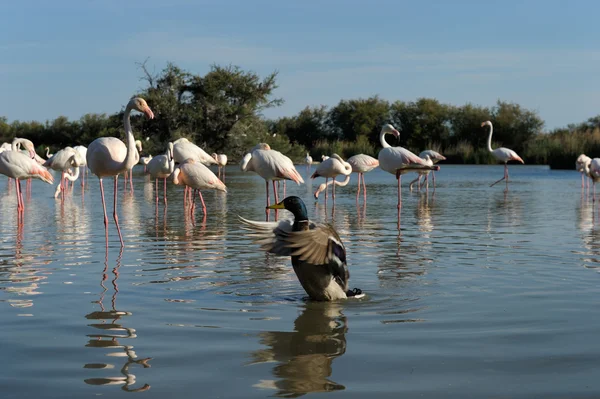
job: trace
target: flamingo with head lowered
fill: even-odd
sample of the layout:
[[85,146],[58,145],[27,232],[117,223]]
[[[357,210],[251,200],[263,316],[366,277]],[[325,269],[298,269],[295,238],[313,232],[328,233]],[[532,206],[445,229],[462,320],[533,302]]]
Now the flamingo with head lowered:
[[[328,179],[331,178],[335,180],[335,177],[339,175],[349,176],[352,172],[352,167],[349,163],[345,161],[337,154],[333,154],[322,162],[320,163],[311,177],[313,179],[320,176],[326,178],[326,187],[328,184]],[[332,197],[335,202],[335,188],[336,184],[332,184]],[[327,190],[325,193],[325,197],[327,200]]]
[[490,131],[487,144],[488,146],[488,151],[492,154],[495,159],[504,163],[504,177],[493,183],[489,186],[491,187],[503,180],[507,181],[505,191],[509,190],[508,189],[508,181],[509,179],[507,163],[509,161],[516,161],[520,162],[524,165],[524,162],[520,156],[514,151],[510,149],[503,147],[498,148],[494,150],[492,149],[491,145],[493,130],[493,126],[490,121],[486,121],[481,124],[481,127],[488,126],[490,127]]
[[[590,161],[591,163],[591,158],[585,155],[586,154],[582,154],[577,158],[576,163],[576,170],[581,173],[581,188],[583,189],[585,185],[584,182],[585,177],[586,173],[586,166]],[[587,180],[587,185],[589,190],[589,180]]]
[[394,128],[390,123],[383,126],[380,135],[380,141],[383,148],[378,155],[379,164],[381,169],[387,172],[395,175],[398,183],[398,202],[397,207],[399,211],[401,207],[401,174],[423,170],[432,170],[436,171],[441,168],[436,165],[431,165],[410,151],[402,147],[393,147],[385,141],[385,134],[392,134],[396,137],[400,136],[399,131]]
[[[12,143],[11,151],[5,151],[0,153],[0,173],[10,178],[14,178],[15,182],[17,199],[17,207],[18,215],[24,214],[24,203],[21,191],[20,183],[20,179],[36,178],[53,185],[53,177],[45,168],[37,163],[32,157],[35,152],[33,143],[27,139],[15,138]],[[30,156],[21,153],[18,149],[19,144],[23,146],[28,152]]]
[[117,188],[119,174],[131,169],[137,162],[136,156],[135,139],[132,132],[130,121],[130,115],[132,110],[136,110],[143,113],[150,119],[154,118],[154,114],[143,98],[135,97],[130,100],[125,110],[124,117],[124,126],[126,134],[126,145],[119,139],[112,137],[104,137],[94,140],[88,147],[86,158],[88,168],[99,178],[104,216],[104,220],[106,239],[106,244],[108,247],[108,220],[104,195],[103,180],[104,177],[114,177],[114,200],[113,215],[122,247],[124,246],[116,209],[117,205]]

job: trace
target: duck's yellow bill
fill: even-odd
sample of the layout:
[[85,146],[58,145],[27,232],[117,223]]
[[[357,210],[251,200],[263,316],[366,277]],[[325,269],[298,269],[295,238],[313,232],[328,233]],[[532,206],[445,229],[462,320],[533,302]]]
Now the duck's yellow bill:
[[279,202],[281,203],[274,204],[266,207],[266,209],[285,209],[283,202]]

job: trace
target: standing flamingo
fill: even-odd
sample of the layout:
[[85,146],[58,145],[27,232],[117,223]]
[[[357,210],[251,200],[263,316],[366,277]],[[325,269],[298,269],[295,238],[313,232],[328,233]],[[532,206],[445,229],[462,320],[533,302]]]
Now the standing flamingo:
[[160,178],[164,179],[163,184],[163,190],[164,204],[167,205],[167,196],[166,192],[167,182],[167,178],[173,173],[175,164],[173,156],[173,143],[169,142],[166,154],[157,156],[151,159],[147,166],[151,177],[155,179],[155,185],[156,203],[157,205],[159,200],[158,193],[158,179]]
[[[275,182],[279,180],[290,180],[299,184],[305,182],[297,171],[291,159],[277,151],[271,149],[269,145],[265,143],[260,143],[253,148],[250,153],[245,155],[241,163],[241,171],[251,171],[255,172],[264,179],[266,184],[267,206],[270,206],[269,187],[269,181],[272,181],[273,189],[276,203],[278,203],[278,195]],[[266,209],[267,217],[270,210]]]
[[[65,182],[68,181],[73,182],[77,180],[80,174],[80,163],[81,159],[78,155],[77,157],[73,157],[72,166],[76,169],[73,174],[69,168],[64,174],[64,178]],[[63,188],[62,184],[58,184],[53,198],[57,198],[60,193],[66,188],[66,184]],[[62,198],[64,199],[64,195]]]
[[357,201],[360,193],[361,183],[361,177],[362,177],[364,201],[366,201],[366,187],[364,177],[364,173],[370,172],[370,171],[379,166],[379,161],[371,156],[364,154],[358,154],[348,158],[347,162],[352,166],[352,172],[357,173],[358,177],[358,185],[357,196]]
[[219,154],[213,153],[212,156],[213,158],[216,162],[218,166],[218,176],[223,182],[225,179],[225,168],[227,164],[227,155],[223,154]]
[[127,140],[127,146],[119,139],[112,137],[104,137],[96,139],[89,145],[86,159],[89,169],[99,178],[104,216],[104,220],[106,240],[106,245],[108,248],[108,220],[104,195],[103,178],[110,176],[114,177],[114,202],[113,215],[122,247],[124,245],[118,221],[117,210],[117,188],[119,174],[131,169],[137,162],[135,158],[135,140],[132,131],[130,121],[130,114],[133,109],[143,113],[150,119],[154,118],[154,114],[143,98],[135,97],[130,100],[126,107],[123,119]]
[[[45,162],[43,166],[56,170],[61,172],[61,179],[59,184],[60,190],[57,189],[56,193],[62,192],[61,199],[64,200],[64,192],[66,188],[65,177],[66,171],[72,167],[79,169],[79,166],[84,162],[79,152],[71,147],[66,147],[60,150]],[[75,181],[79,175],[79,171],[77,169],[75,178],[69,178],[68,181]]]
[[[420,158],[425,159],[428,155],[434,165],[438,162],[446,160],[446,157],[445,157],[439,153],[433,150],[423,150],[419,155]],[[436,186],[435,181],[435,173],[434,171],[430,171],[433,178],[433,184],[434,190]],[[427,187],[428,189],[428,184],[429,172],[425,173],[425,174],[427,181]],[[420,177],[421,179],[422,174],[418,174],[418,180],[420,183]]]
[[198,162],[200,162],[208,166],[218,162],[202,149],[185,138],[180,138],[174,142],[174,158],[176,163],[182,163],[188,159],[192,159]]
[[395,175],[398,183],[398,200],[397,207],[399,211],[401,207],[401,175],[410,172],[427,169],[428,170],[439,170],[439,166],[435,165],[429,165],[422,159],[408,150],[402,147],[393,147],[386,142],[385,137],[386,134],[392,134],[396,137],[400,137],[400,133],[390,124],[383,125],[380,135],[380,141],[383,148],[378,155],[381,169],[387,172]]
[[[583,189],[585,185],[584,181],[586,173],[585,169],[587,163],[588,164],[591,160],[592,159],[584,154],[582,154],[577,158],[576,163],[576,170],[580,172],[581,174],[581,188]],[[587,180],[587,185],[589,190],[589,180]]]
[[[179,165],[173,172],[173,182],[177,185],[184,185],[197,191],[201,201],[204,215],[206,215],[206,207],[200,190],[207,189],[213,189],[225,192],[227,192],[225,184],[207,167],[203,164],[191,159],[187,159],[184,163]],[[193,213],[194,206],[192,204],[191,211]]]
[[149,156],[141,157],[139,163],[143,165],[144,165],[144,173],[147,173],[147,169],[149,162],[153,159],[152,155],[147,155]]
[[46,169],[29,156],[22,153],[17,149],[17,144],[22,144],[32,157],[34,153],[34,147],[30,140],[15,138],[12,143],[11,150],[0,153],[0,173],[10,178],[14,178],[15,182],[17,199],[17,210],[19,215],[24,214],[24,203],[21,191],[20,183],[20,179],[36,178],[53,185],[53,177]]
[[78,145],[74,147],[73,147],[79,154],[81,159],[80,162],[80,167],[84,167],[84,173],[81,174],[81,186],[83,187],[85,184],[85,178],[87,171],[87,163],[86,159],[87,153],[87,147],[86,147],[82,145]]
[[50,158],[55,154],[52,154],[48,151],[50,151],[49,147],[47,147],[45,148],[46,152],[46,156],[48,160]]
[[[426,176],[426,180],[422,183],[425,184],[428,191],[428,181],[429,173],[434,173],[433,171],[426,169],[424,170],[418,170],[417,172],[417,176],[414,180],[410,182],[409,187],[410,191],[412,191],[412,187],[415,182],[417,183],[418,190],[420,191],[422,187],[421,183],[420,181],[422,176]],[[429,154],[424,154],[426,155],[419,155],[420,158],[424,159],[424,160],[427,164],[428,165],[433,166],[434,163]],[[435,190],[435,186],[434,184],[434,188]]]
[[[333,178],[335,181],[335,177],[341,174],[342,175],[347,176],[352,173],[352,167],[349,163],[344,161],[339,155],[333,154],[322,162],[317,166],[316,170],[311,177],[313,179],[320,176],[326,178],[326,185],[329,178]],[[335,183],[332,186],[332,195],[334,201],[335,199]],[[327,191],[325,197],[327,200]]]
[[593,201],[596,202],[596,191],[595,186],[598,181],[600,181],[600,158],[595,158],[588,161],[585,166],[586,174],[589,176],[593,183]]
[[311,167],[313,160],[313,159],[307,151],[304,161],[307,166],[307,174],[310,174]]
[[488,126],[490,127],[490,132],[488,138],[488,151],[492,154],[495,159],[504,163],[504,177],[490,185],[491,187],[503,180],[507,181],[505,191],[509,190],[508,189],[508,182],[509,178],[508,171],[507,162],[512,160],[520,162],[524,165],[524,162],[518,154],[514,151],[510,149],[503,147],[498,148],[493,150],[491,146],[493,130],[493,126],[490,121],[486,121],[481,124],[481,127]]

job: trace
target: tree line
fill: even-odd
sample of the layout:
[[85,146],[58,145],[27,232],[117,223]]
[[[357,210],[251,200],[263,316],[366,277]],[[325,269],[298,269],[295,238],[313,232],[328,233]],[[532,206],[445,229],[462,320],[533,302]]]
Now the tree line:
[[[158,73],[151,72],[145,62],[139,64],[145,88],[135,95],[144,96],[157,117],[151,121],[136,115],[132,117],[134,133],[144,144],[144,153],[156,154],[163,152],[167,142],[185,136],[209,152],[227,153],[231,160],[237,160],[258,142],[265,142],[299,162],[308,150],[315,160],[335,152],[346,158],[359,152],[376,156],[380,148],[379,135],[382,124],[391,123],[401,131],[400,140],[387,138],[391,145],[401,145],[417,153],[425,149],[433,149],[444,154],[450,163],[493,163],[487,149],[488,130],[481,128],[481,122],[489,120],[494,124],[494,146],[506,146],[518,152],[528,164],[538,163],[549,164],[554,167],[573,167],[574,159],[581,153],[595,154],[600,148],[600,116],[547,133],[542,132],[544,123],[535,111],[525,109],[517,104],[498,100],[494,106],[486,107],[470,104],[459,106],[444,104],[433,98],[421,98],[414,101],[388,101],[377,96],[340,101],[336,106],[306,107],[294,116],[269,119],[262,116],[264,110],[281,105],[284,100],[275,96],[277,71],[263,77],[238,67],[213,65],[205,75],[194,74],[169,63]],[[123,110],[110,115],[91,113],[72,121],[62,115],[51,121],[15,121],[8,123],[7,117],[0,117],[0,141],[10,141],[16,136],[32,140],[38,147],[39,152],[48,145],[54,151],[68,145],[87,144],[99,137],[111,136],[122,137]]]

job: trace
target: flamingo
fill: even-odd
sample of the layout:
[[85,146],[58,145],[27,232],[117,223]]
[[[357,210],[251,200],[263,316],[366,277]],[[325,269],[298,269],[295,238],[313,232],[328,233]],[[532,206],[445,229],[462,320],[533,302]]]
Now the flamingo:
[[147,173],[147,169],[149,162],[153,159],[152,155],[149,155],[145,157],[141,157],[139,163],[144,165],[144,173]]
[[9,177],[15,179],[16,192],[17,198],[17,210],[19,215],[24,214],[24,203],[20,186],[20,179],[36,178],[53,185],[53,177],[47,170],[30,157],[17,150],[17,145],[22,144],[32,157],[35,152],[33,143],[27,139],[15,138],[12,143],[11,150],[0,153],[0,173]]
[[323,155],[321,156],[322,162],[328,159],[329,157],[330,156]]
[[[577,158],[576,163],[576,169],[577,171],[581,172],[581,188],[583,189],[585,185],[584,182],[584,175],[586,174],[585,169],[586,164],[591,161],[591,158],[585,155],[586,154],[582,154]],[[589,179],[588,181],[588,190],[589,188]]]
[[[42,165],[46,167],[61,172],[60,189],[63,193],[61,198],[64,200],[65,181],[65,172],[70,168],[75,166],[78,170],[80,165],[84,162],[79,152],[71,147],[66,147],[60,150],[56,153]],[[79,172],[77,169],[75,178],[69,178],[69,181],[74,181],[79,177]],[[55,192],[58,193],[59,189]]]
[[175,164],[173,156],[173,143],[169,142],[166,154],[157,156],[151,159],[148,164],[148,168],[151,178],[155,178],[155,182],[156,204],[159,200],[158,195],[158,179],[160,178],[164,179],[163,189],[164,193],[164,204],[167,205],[167,196],[166,192],[167,182],[167,178],[173,173]]
[[[409,187],[410,191],[412,191],[412,187],[415,182],[417,183],[418,190],[421,191],[420,190],[422,186],[420,182],[420,180],[422,176],[426,176],[426,180],[422,183],[427,185],[427,191],[428,189],[428,177],[430,172],[433,173],[431,170],[420,170],[418,171],[417,172],[417,178],[410,182]],[[422,154],[426,152],[424,151],[418,156],[423,159],[424,159],[427,164],[432,166],[435,163],[428,153],[421,155]],[[434,185],[434,190],[435,188],[435,183]]]
[[[321,176],[326,178],[326,185],[329,178],[333,178],[335,181],[335,177],[340,174],[346,176],[350,175],[352,172],[352,167],[349,163],[344,161],[339,155],[333,154],[322,162],[317,166],[316,170],[311,177],[313,179],[317,177]],[[334,201],[335,199],[335,183],[332,187],[332,195]],[[327,191],[325,197],[327,200]]]
[[82,188],[85,184],[85,177],[87,170],[87,164],[86,160],[87,152],[87,147],[86,147],[82,145],[78,145],[74,147],[73,147],[79,154],[81,159],[80,162],[80,167],[84,167],[84,173],[80,175],[82,176],[81,183]]
[[182,163],[188,159],[192,159],[198,162],[200,162],[208,166],[213,164],[217,164],[217,161],[206,153],[206,152],[196,145],[192,143],[186,138],[180,138],[174,142],[174,158],[176,163]]
[[[206,214],[206,207],[200,190],[207,189],[213,189],[225,192],[227,192],[225,184],[207,167],[203,164],[192,159],[188,159],[184,163],[179,165],[173,172],[173,182],[177,185],[184,185],[197,191],[201,201],[204,214]],[[192,213],[194,208],[192,204],[191,211]]]
[[593,183],[593,201],[596,202],[596,191],[595,186],[598,181],[600,181],[600,158],[595,158],[587,161],[585,165],[585,170],[587,175],[589,176]]
[[50,151],[49,147],[47,147],[45,148],[46,152],[46,156],[48,160],[50,158],[55,154],[52,154],[48,151]]
[[[446,157],[445,157],[439,153],[433,150],[423,150],[419,155],[420,158],[425,159],[428,155],[434,165],[438,162],[446,160]],[[434,190],[436,186],[435,181],[435,172],[431,171],[431,172],[433,179],[433,184]],[[427,181],[427,189],[428,187],[428,183],[429,171],[425,174]],[[418,176],[418,180],[420,183],[420,179],[423,174],[419,173]]]
[[[64,175],[64,179],[73,182],[77,180],[80,174],[80,167],[81,165],[79,163],[82,159],[78,156],[73,159],[72,164],[74,168],[75,166],[75,171],[73,174],[70,169],[67,169]],[[54,198],[56,199],[58,196],[63,190],[62,184],[58,184],[56,189],[55,191]]]
[[307,166],[307,173],[310,173],[311,167],[313,160],[309,153],[307,151],[304,161]]
[[319,195],[321,192],[326,190],[327,186],[334,184],[337,186],[345,186],[349,183],[350,179],[350,174],[346,176],[346,178],[342,181],[338,181],[334,179],[331,180],[326,183],[322,183],[315,192],[314,195],[315,200],[317,200]]
[[439,170],[439,166],[435,165],[429,165],[422,159],[408,150],[402,147],[393,147],[386,142],[385,137],[386,134],[392,134],[398,138],[401,134],[390,124],[385,124],[382,128],[380,135],[380,141],[383,148],[379,151],[378,158],[382,170],[395,175],[398,183],[398,202],[397,207],[399,211],[401,207],[401,175],[409,172],[413,172],[419,170]]
[[490,121],[486,121],[481,124],[481,127],[488,126],[490,127],[490,132],[488,138],[488,151],[492,154],[495,159],[504,163],[504,177],[490,185],[491,187],[503,180],[506,180],[506,186],[505,191],[509,190],[508,189],[508,182],[509,178],[508,171],[507,162],[512,160],[520,162],[524,165],[524,162],[520,156],[514,151],[510,149],[502,147],[492,150],[491,143],[493,131],[493,126]]
[[219,154],[213,153],[212,155],[213,159],[217,162],[218,168],[218,177],[224,181],[225,179],[225,172],[224,168],[227,164],[227,155],[223,154]]
[[112,137],[104,137],[96,139],[89,145],[86,158],[87,164],[89,168],[99,179],[104,216],[104,220],[106,240],[106,245],[108,248],[108,220],[104,195],[103,182],[102,178],[110,176],[114,177],[114,200],[113,215],[122,247],[124,245],[118,221],[117,210],[117,186],[119,174],[131,169],[137,162],[135,159],[135,140],[132,131],[130,121],[130,114],[133,109],[143,113],[150,119],[154,118],[154,114],[143,98],[135,97],[130,100],[126,107],[123,119],[127,140],[127,146],[119,139]]
[[[291,159],[276,150],[272,150],[268,144],[264,143],[259,143],[249,153],[245,155],[241,163],[241,171],[251,171],[255,172],[264,179],[266,184],[267,206],[270,206],[269,189],[269,181],[272,181],[273,189],[276,203],[278,203],[278,195],[275,182],[279,180],[290,180],[299,184],[305,182],[297,171]],[[269,214],[268,209],[266,209],[267,218]]]
[[361,177],[362,177],[364,201],[366,201],[366,187],[364,177],[364,173],[370,172],[370,171],[379,166],[379,161],[371,156],[364,154],[358,154],[348,158],[347,162],[352,166],[352,172],[357,173],[358,177],[357,201],[360,193],[361,183]]

